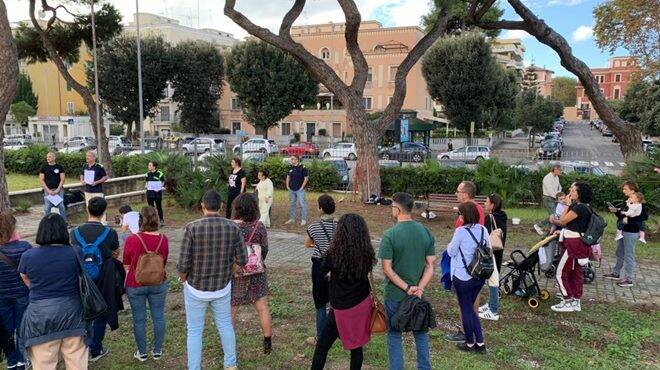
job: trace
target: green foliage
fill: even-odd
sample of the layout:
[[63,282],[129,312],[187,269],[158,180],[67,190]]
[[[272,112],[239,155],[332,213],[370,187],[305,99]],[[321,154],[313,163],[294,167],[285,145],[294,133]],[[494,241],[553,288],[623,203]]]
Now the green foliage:
[[483,120],[488,128],[497,131],[515,128],[515,124],[512,111],[515,106],[515,99],[519,91],[519,75],[517,71],[513,69],[505,69],[499,66],[495,83],[496,84],[494,93],[491,96],[491,101],[488,107],[483,111]]
[[[435,23],[438,17],[440,7],[446,7],[448,17],[447,24],[447,33],[455,33],[464,31],[472,27],[468,18],[470,4],[475,1],[457,0],[431,0],[432,8],[429,14],[422,16],[422,25],[428,31]],[[504,12],[497,4],[491,6],[481,19],[485,22],[491,22],[500,20]],[[483,31],[488,37],[497,37],[500,33],[500,29]],[[480,4],[485,1],[476,0]]]
[[329,162],[321,160],[313,160],[311,163],[306,161],[305,165],[309,172],[309,179],[307,187],[309,190],[314,191],[324,192],[336,189],[338,184],[341,179],[339,174],[334,166]]
[[[133,138],[133,123],[136,131],[140,129],[138,82],[136,37],[130,36],[119,36],[110,41],[98,50],[98,74],[100,95],[109,112],[115,120],[127,126],[127,137]],[[167,82],[172,77],[173,69],[170,45],[158,36],[141,38],[142,101],[145,116],[155,116],[155,108],[163,97]],[[87,83],[90,88],[94,85],[94,74],[92,62],[87,62]]]
[[507,205],[518,204],[531,201],[535,198],[530,186],[530,178],[522,171],[516,168],[510,167],[495,159],[491,159],[482,162],[478,165],[474,175],[474,181],[481,194],[487,194],[496,193],[501,195]]
[[177,203],[184,208],[195,209],[199,208],[203,196],[206,191],[213,189],[220,192],[223,202],[227,199],[226,187],[219,188],[213,184],[211,180],[207,177],[207,173],[199,170],[190,170],[183,173],[187,182],[179,184],[176,194]]
[[514,112],[515,121],[518,128],[524,128],[530,126],[534,132],[545,132],[550,130],[554,120],[563,113],[563,107],[557,102],[539,95],[534,89],[524,89],[518,95],[516,99],[516,105]]
[[32,206],[32,202],[26,199],[20,199],[17,203],[13,208],[16,213],[28,213],[30,210]]
[[276,156],[270,156],[262,163],[248,163],[244,166],[248,171],[248,181],[254,183],[258,182],[257,176],[258,170],[267,169],[269,173],[269,177],[273,183],[274,187],[281,189],[286,189],[286,177],[290,168],[289,164],[283,161],[282,157]]
[[563,106],[566,107],[575,106],[577,97],[576,89],[577,81],[575,78],[569,77],[557,77],[552,79],[552,91],[551,96],[555,99],[562,103]]
[[110,124],[110,127],[109,134],[115,136],[123,136],[125,133],[124,127],[121,126],[123,125],[117,124]]
[[185,131],[198,134],[210,132],[219,126],[219,121],[213,118],[217,113],[217,102],[221,96],[224,71],[224,64],[223,57],[213,44],[202,41],[185,41],[173,47],[172,56],[174,63],[174,73],[171,82],[174,89],[173,100],[179,104],[180,114],[180,123]]
[[660,209],[660,196],[659,175],[653,170],[658,166],[660,153],[659,155],[657,150],[653,159],[644,154],[640,154],[627,160],[623,173],[625,178],[636,182],[643,191],[645,197],[645,201],[655,213]]
[[33,107],[35,111],[38,110],[38,97],[34,94],[31,80],[28,74],[20,72],[17,85],[17,91],[13,101],[15,103],[22,101]]
[[29,117],[36,115],[36,110],[31,106],[27,103],[23,101],[20,101],[15,103],[11,104],[10,108],[10,112],[14,120],[15,121],[25,126],[28,123]]
[[632,83],[627,90],[626,95],[618,113],[622,119],[632,123],[638,123],[645,134],[653,136],[660,136],[660,79],[655,79],[652,83],[642,80]]
[[294,108],[303,105],[314,105],[318,94],[318,84],[307,70],[288,53],[281,49],[261,41],[247,41],[232,48],[231,53],[227,57],[227,79],[239,99],[244,118],[254,126],[266,130],[277,125],[279,121],[290,114]]

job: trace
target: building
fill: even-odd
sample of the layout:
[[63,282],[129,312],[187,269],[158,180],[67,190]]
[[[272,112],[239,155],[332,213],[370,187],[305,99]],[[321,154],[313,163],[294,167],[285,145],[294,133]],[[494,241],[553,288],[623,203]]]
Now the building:
[[[398,66],[412,48],[424,35],[423,30],[417,26],[403,27],[383,27],[378,21],[363,21],[359,30],[358,40],[369,66],[369,74],[364,93],[364,103],[368,113],[384,110],[394,93],[394,79]],[[323,129],[329,137],[339,138],[352,133],[347,124],[347,115],[340,102],[325,88],[321,85],[316,106],[306,107],[302,110],[294,110],[292,114],[280,121],[278,126],[269,128],[268,137],[289,136],[299,132],[303,140],[309,141]],[[326,62],[345,83],[350,84],[353,77],[354,68],[347,50],[344,37],[345,23],[327,23],[321,24],[291,27],[291,35],[294,40],[302,45],[309,51]],[[417,63],[410,71],[407,78],[407,90],[403,108],[417,112],[419,118],[431,117],[433,112],[433,102],[428,94],[425,81],[421,72],[421,63]],[[249,136],[263,134],[243,119],[239,102],[235,93],[226,88],[219,103],[221,126],[228,129],[233,133],[241,133]]]
[[[604,95],[607,100],[620,100],[624,99],[629,85],[636,73],[641,71],[635,59],[631,57],[625,56],[623,57],[614,57],[610,59],[608,67],[600,68],[591,68],[591,71],[599,85],[600,90]],[[584,88],[578,80],[577,88],[576,114],[583,119],[597,119],[599,114],[593,109],[593,105],[585,93]]]
[[490,39],[491,52],[502,66],[508,69],[517,69],[522,75],[524,67],[524,61],[525,47],[520,39]]
[[534,74],[535,78],[537,91],[539,95],[546,97],[551,96],[553,83],[552,81],[554,72],[551,70],[536,66],[533,65],[525,68],[525,73]]

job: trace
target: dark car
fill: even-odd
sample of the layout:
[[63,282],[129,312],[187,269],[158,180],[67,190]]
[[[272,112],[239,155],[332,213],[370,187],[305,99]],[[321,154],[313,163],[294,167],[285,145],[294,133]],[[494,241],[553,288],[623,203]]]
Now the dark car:
[[562,150],[562,146],[560,142],[556,140],[547,140],[542,143],[538,151],[538,159],[550,159],[561,158]]
[[398,160],[402,162],[421,162],[426,158],[430,157],[431,153],[430,149],[421,143],[413,142],[403,142],[405,143],[395,145],[388,148],[382,149],[379,153],[380,158],[384,160]]
[[346,160],[342,158],[335,158],[329,157],[331,158],[325,158],[323,161],[330,162],[339,174],[340,178],[339,184],[339,189],[348,189],[350,184],[350,169]]

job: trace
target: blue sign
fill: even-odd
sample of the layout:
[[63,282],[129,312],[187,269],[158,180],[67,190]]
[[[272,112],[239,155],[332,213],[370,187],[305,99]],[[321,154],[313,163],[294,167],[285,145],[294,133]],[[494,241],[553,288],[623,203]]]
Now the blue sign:
[[242,137],[246,136],[246,132],[243,130],[237,130],[236,133],[237,136]]
[[67,122],[69,125],[73,125],[74,123],[74,119],[70,118],[67,120]]
[[409,120],[406,118],[402,118],[400,121],[401,126],[400,135],[400,142],[406,142],[410,141],[409,128]]

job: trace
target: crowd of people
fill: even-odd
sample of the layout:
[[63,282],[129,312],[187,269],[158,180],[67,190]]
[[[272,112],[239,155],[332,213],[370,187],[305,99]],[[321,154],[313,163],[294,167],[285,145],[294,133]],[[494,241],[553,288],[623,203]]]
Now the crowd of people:
[[[105,223],[107,203],[101,190],[107,175],[90,152],[80,180],[86,185],[87,221],[68,231],[65,212],[50,213],[61,193],[66,174],[51,153],[40,172],[47,211],[39,225],[34,246],[19,237],[15,217],[7,212],[0,215],[0,337],[9,369],[55,369],[62,360],[68,369],[84,369],[110,353],[104,341],[107,328],[114,330],[119,327],[118,311],[124,310],[122,296],[126,294],[131,309],[136,361],[161,360],[166,332],[166,304],[169,286],[166,270],[170,248],[167,236],[158,231],[164,219],[161,204],[164,175],[152,161],[146,174],[149,204],[138,211],[122,206],[119,233]],[[301,224],[307,228],[304,246],[311,249],[311,297],[315,310],[315,335],[306,341],[315,347],[311,369],[323,369],[330,349],[338,338],[345,350],[350,351],[350,369],[361,369],[364,357],[363,347],[370,342],[378,312],[385,316],[389,369],[404,369],[402,332],[411,332],[415,341],[417,369],[431,369],[429,330],[437,325],[427,292],[433,279],[437,255],[434,233],[413,218],[414,198],[408,193],[397,193],[392,196],[391,215],[396,224],[384,232],[377,254],[364,217],[350,212],[336,218],[337,204],[327,193],[317,199],[318,219],[308,224],[304,190],[309,178],[306,169],[294,158],[286,182],[290,198],[290,223],[296,219],[296,203],[301,207]],[[186,323],[187,368],[201,369],[205,316],[209,307],[223,348],[223,367],[231,370],[238,366],[235,325],[240,306],[253,305],[263,337],[263,353],[268,356],[273,350],[272,322],[268,304],[269,286],[266,262],[269,250],[268,233],[274,188],[266,170],[258,173],[257,195],[246,192],[246,177],[239,158],[232,160],[227,209],[222,215],[222,198],[216,190],[206,192],[200,202],[202,217],[185,225],[176,270],[182,284]],[[477,187],[470,181],[461,181],[456,190],[458,209],[453,235],[440,261],[442,285],[454,292],[458,303],[460,330],[445,337],[461,351],[479,354],[486,353],[486,342],[481,320],[500,320],[499,277],[503,265],[508,219],[499,194],[489,194],[483,206],[476,201]],[[565,196],[558,180],[562,169],[556,167],[543,179],[544,202],[549,214],[547,223],[538,223],[534,229],[560,235],[562,249],[555,274],[562,302],[551,307],[556,312],[580,312],[583,283],[582,268],[592,248],[582,239],[594,211],[591,207],[592,188],[584,182],[573,183]],[[606,278],[619,280],[620,287],[634,284],[635,248],[648,213],[635,183],[627,181],[621,188],[628,202],[610,208],[619,221],[616,242],[616,266]],[[91,320],[86,315],[81,282],[84,276],[91,278],[105,305],[105,310]],[[383,292],[372,284],[371,273],[379,267],[385,277]],[[488,285],[488,302],[481,306],[479,298],[484,285]],[[149,315],[153,326],[152,342],[148,344],[146,328]]]

